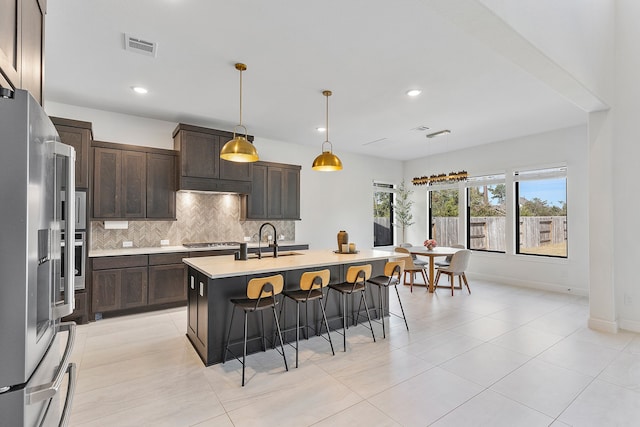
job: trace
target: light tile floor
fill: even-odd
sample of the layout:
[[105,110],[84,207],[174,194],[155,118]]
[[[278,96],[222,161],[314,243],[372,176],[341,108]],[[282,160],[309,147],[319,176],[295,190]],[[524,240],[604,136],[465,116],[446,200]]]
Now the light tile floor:
[[[80,366],[70,426],[334,426],[586,426],[640,426],[640,334],[624,332],[609,335],[587,329],[588,298],[476,281],[470,283],[473,294],[458,290],[453,298],[446,288],[429,295],[424,288],[399,287],[411,330],[407,332],[401,319],[388,319],[387,339],[383,339],[380,325],[374,325],[378,342],[373,342],[369,331],[362,326],[348,329],[348,351],[343,353],[341,336],[333,333],[336,355],[332,357],[327,341],[317,337],[301,343],[300,368],[294,368],[295,351],[286,346],[290,371],[285,373],[281,357],[274,349],[248,357],[247,386],[240,387],[241,365],[234,361],[205,368],[186,338],[186,308],[107,319],[79,327],[73,360]],[[398,311],[397,302],[392,298],[392,310]]]

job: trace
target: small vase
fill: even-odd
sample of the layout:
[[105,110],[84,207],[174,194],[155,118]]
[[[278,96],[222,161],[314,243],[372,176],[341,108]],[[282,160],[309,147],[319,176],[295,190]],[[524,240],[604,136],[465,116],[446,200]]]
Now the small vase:
[[433,250],[434,246],[432,245],[427,245],[426,249],[427,247],[427,251],[428,249],[429,251]]
[[348,244],[348,234],[346,231],[342,230],[337,234],[338,253],[339,252],[343,252],[342,249],[342,245],[344,244]]

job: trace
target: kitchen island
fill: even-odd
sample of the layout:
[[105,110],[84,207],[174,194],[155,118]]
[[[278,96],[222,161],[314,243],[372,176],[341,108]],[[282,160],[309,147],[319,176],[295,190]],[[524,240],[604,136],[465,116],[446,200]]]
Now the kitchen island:
[[[330,269],[330,283],[344,282],[347,269],[350,265],[372,264],[374,276],[382,274],[387,260],[396,255],[387,251],[373,250],[364,250],[354,254],[338,254],[330,250],[302,250],[283,252],[276,258],[265,254],[262,259],[252,258],[242,261],[230,256],[187,258],[182,261],[188,266],[187,286],[188,298],[188,315],[187,336],[205,364],[210,365],[222,362],[226,337],[233,307],[229,299],[246,297],[246,285],[251,278],[282,274],[285,280],[285,289],[297,290],[300,277],[305,271]],[[337,293],[331,292],[326,302],[327,312],[331,328],[341,328],[340,305]],[[283,330],[295,325],[294,305],[288,300],[286,314],[280,321]],[[259,336],[259,315],[249,317],[249,337]],[[231,334],[233,343],[241,338],[243,333],[241,321],[235,321]],[[273,317],[265,313],[265,331],[267,338],[272,335]],[[261,351],[260,340],[248,343],[248,353]],[[317,323],[319,313],[310,307],[310,322]],[[285,342],[294,338],[295,332],[284,334]],[[379,307],[378,300],[369,307]],[[374,293],[367,292],[368,302]]]

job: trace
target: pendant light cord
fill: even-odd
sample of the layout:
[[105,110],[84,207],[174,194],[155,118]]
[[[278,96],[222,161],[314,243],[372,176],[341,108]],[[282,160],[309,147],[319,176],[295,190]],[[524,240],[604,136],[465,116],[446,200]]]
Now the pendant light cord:
[[326,141],[329,142],[329,105],[328,98],[329,100],[329,96],[327,93],[326,98]]
[[239,119],[240,117],[239,125],[242,126],[242,76],[243,70],[240,70],[240,104]]

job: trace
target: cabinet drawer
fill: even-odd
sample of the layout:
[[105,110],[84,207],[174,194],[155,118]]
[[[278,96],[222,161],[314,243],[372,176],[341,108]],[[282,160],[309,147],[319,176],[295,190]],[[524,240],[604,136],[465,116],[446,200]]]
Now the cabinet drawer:
[[148,262],[148,255],[131,255],[129,256],[122,256],[106,257],[94,258],[92,261],[93,270],[98,270],[133,267],[146,267]]
[[179,253],[155,254],[149,255],[149,265],[175,264],[181,264],[183,258],[189,258],[189,252],[181,252]]

